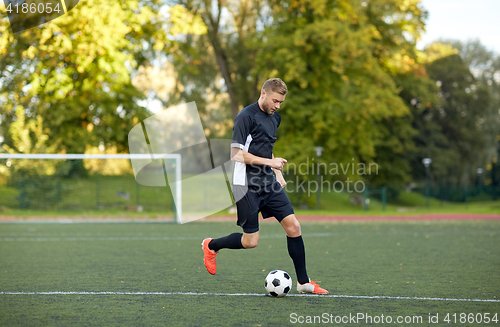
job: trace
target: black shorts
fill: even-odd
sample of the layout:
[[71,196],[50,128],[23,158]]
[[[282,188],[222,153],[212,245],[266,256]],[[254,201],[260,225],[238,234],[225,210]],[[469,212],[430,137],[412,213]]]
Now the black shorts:
[[259,230],[258,216],[261,211],[263,218],[275,217],[279,222],[290,214],[294,214],[294,210],[288,197],[279,183],[276,180],[275,183],[265,188],[260,188],[248,187],[248,189],[237,186],[233,186],[233,192],[242,192],[246,191],[246,195],[235,197],[241,199],[236,202],[237,208],[237,217],[238,215],[237,225],[242,227],[245,233],[253,233]]

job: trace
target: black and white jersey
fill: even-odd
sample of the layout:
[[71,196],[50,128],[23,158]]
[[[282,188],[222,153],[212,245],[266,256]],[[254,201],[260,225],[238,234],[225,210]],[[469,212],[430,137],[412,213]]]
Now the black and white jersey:
[[[236,147],[256,156],[271,159],[273,151],[273,147],[276,140],[276,133],[281,121],[280,115],[276,112],[270,115],[261,110],[258,102],[244,108],[237,116],[234,123],[231,147]],[[239,162],[235,162],[233,174],[233,185],[240,185],[262,187],[270,185],[276,180],[271,167],[265,166],[246,164]]]

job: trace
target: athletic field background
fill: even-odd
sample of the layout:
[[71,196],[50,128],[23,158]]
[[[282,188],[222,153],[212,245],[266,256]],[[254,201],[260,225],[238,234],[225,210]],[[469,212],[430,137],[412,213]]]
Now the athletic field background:
[[[490,214],[490,220],[414,220],[409,215],[406,221],[376,221],[367,216],[361,221],[301,221],[305,244],[309,276],[331,292],[329,296],[299,295],[295,290],[295,273],[286,248],[286,238],[280,225],[274,221],[261,223],[261,238],[257,248],[246,250],[221,250],[218,259],[218,272],[213,277],[204,268],[200,242],[206,237],[218,237],[240,230],[233,221],[218,222],[202,221],[185,224],[108,222],[92,223],[0,223],[0,326],[272,326],[295,325],[308,322],[336,325],[351,325],[355,316],[357,325],[437,325],[442,326],[499,325],[494,320],[500,313],[500,223],[498,215]],[[294,285],[290,295],[280,299],[267,296],[264,287],[264,278],[272,269],[282,269],[292,274]],[[474,218],[486,217],[478,214]]]

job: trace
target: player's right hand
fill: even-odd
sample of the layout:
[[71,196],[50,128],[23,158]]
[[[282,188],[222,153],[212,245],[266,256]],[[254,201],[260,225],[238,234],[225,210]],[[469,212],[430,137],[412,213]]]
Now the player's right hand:
[[278,158],[274,157],[276,158],[270,159],[270,163],[269,165],[271,168],[281,170],[283,167],[287,162],[287,160],[283,158]]

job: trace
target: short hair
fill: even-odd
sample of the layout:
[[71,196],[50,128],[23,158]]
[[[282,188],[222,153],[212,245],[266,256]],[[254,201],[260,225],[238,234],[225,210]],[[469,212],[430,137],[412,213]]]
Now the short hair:
[[279,78],[271,78],[266,81],[263,85],[261,91],[263,90],[267,92],[270,90],[270,91],[282,94],[282,95],[286,95],[287,93],[287,87],[285,83]]

